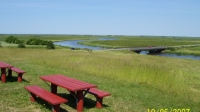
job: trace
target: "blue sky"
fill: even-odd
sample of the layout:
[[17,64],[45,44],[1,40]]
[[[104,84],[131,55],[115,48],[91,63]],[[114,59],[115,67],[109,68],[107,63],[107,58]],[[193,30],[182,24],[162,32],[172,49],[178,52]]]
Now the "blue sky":
[[200,0],[0,0],[0,15],[0,34],[79,34],[102,35],[140,35],[183,36],[189,36],[200,37]]

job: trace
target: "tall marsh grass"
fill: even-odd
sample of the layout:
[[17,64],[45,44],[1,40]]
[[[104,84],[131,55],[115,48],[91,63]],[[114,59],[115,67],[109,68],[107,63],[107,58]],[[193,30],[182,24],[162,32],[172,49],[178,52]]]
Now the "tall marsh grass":
[[138,36],[129,37],[123,36],[125,37],[119,37],[119,39],[117,40],[101,41],[90,41],[82,42],[82,44],[90,45],[95,46],[113,47],[139,47],[156,46],[176,46],[187,45],[191,45],[200,44],[200,38],[181,38],[183,37],[175,38],[170,38],[154,37],[147,37],[149,36],[143,37],[136,37]]
[[196,47],[192,47],[180,48],[173,51],[166,51],[169,53],[173,53],[181,55],[189,55],[200,56],[200,47],[198,46]]
[[[199,61],[184,59],[177,59],[153,56],[142,55],[134,54],[133,52],[125,51],[95,51],[91,52],[62,49],[48,50],[44,48],[37,49],[27,48],[23,49],[17,48],[12,48],[0,47],[0,61],[4,61],[24,70],[27,72],[23,77],[25,81],[21,83],[13,82],[8,81],[6,84],[0,84],[0,89],[4,92],[0,92],[0,111],[4,111],[7,110],[7,112],[19,110],[23,112],[29,110],[42,112],[50,110],[46,106],[37,103],[31,103],[28,98],[30,94],[24,90],[24,86],[31,85],[38,85],[48,90],[50,88],[45,83],[38,78],[39,76],[44,75],[60,73],[78,79],[95,84],[100,88],[111,93],[111,96],[106,98],[104,104],[107,105],[103,109],[99,110],[93,107],[91,107],[92,101],[86,100],[85,105],[91,108],[84,108],[85,111],[100,111],[105,112],[109,111],[113,112],[130,111],[142,112],[147,111],[148,108],[189,108],[194,111],[199,110],[200,94],[200,73],[199,68],[200,64]],[[74,104],[74,102],[69,103],[69,105],[64,104],[60,106],[68,111],[76,111],[70,105]],[[59,93],[66,93],[67,91],[61,88],[58,88]],[[92,98],[95,100],[93,96],[87,95],[87,97]]]
[[[15,60],[20,60],[33,65],[50,67],[51,68],[56,68],[64,70],[74,71],[81,74],[81,73],[86,74],[108,78],[111,80],[125,81],[131,83],[144,83],[156,88],[160,89],[160,90],[184,96],[187,94],[191,83],[185,77],[186,74],[190,74],[190,71],[185,70],[185,68],[190,69],[193,63],[197,64],[198,62],[193,61],[169,58],[160,57],[154,56],[140,55],[131,53],[127,54],[105,51],[88,52],[84,51],[73,51],[62,49],[55,50],[33,49],[17,49],[1,48],[1,52],[8,54],[6,59],[10,61]],[[197,73],[200,73],[198,70]],[[0,58],[3,59],[3,57]]]

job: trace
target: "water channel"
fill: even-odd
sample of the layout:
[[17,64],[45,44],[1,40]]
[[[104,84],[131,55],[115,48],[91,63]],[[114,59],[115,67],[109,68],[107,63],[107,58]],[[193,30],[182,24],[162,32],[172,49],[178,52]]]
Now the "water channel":
[[[54,42],[54,44],[62,46],[67,46],[73,48],[85,48],[95,50],[101,50],[106,48],[98,47],[83,45],[82,45],[78,43],[86,40],[67,40],[69,41]],[[154,54],[150,54],[146,51],[143,51],[139,54],[144,55],[150,55],[163,56],[167,57],[180,58],[191,59],[196,60],[200,60],[200,56],[188,55],[179,55],[175,54],[163,53],[164,52]],[[116,40],[116,38],[100,38],[97,40],[107,41],[112,40]]]
[[153,55],[160,56],[169,57],[178,58],[191,59],[196,60],[200,60],[200,56],[188,55],[182,55],[172,54],[166,53],[160,52],[162,53],[157,53],[149,54],[149,52],[145,51],[143,51],[138,54],[145,55]]
[[[54,42],[54,44],[62,46],[67,46],[73,48],[85,48],[95,50],[101,50],[106,48],[98,47],[90,46],[79,44],[79,42],[85,41],[87,40],[68,40],[68,41]],[[98,40],[106,41],[111,40],[116,40],[116,38],[99,38]]]

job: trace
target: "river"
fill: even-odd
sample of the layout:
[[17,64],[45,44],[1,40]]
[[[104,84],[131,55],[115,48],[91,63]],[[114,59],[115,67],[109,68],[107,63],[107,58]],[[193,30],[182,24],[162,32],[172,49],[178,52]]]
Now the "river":
[[[54,44],[62,46],[67,46],[73,48],[85,48],[95,50],[101,50],[106,48],[98,47],[90,46],[78,44],[78,42],[86,41],[88,40],[67,40],[69,41],[54,42]],[[144,51],[140,52],[141,55],[150,55],[163,56],[167,57],[180,58],[191,59],[196,60],[200,60],[200,56],[188,55],[180,55],[174,54],[162,53],[164,52],[153,54],[149,54],[148,52]],[[116,40],[116,38],[100,38],[97,40],[107,41],[112,40]]]
[[188,55],[182,55],[172,54],[161,52],[162,53],[157,53],[149,54],[149,52],[145,51],[143,51],[138,54],[145,55],[151,55],[160,56],[169,57],[178,58],[191,59],[196,60],[200,60],[200,56]]
[[[79,44],[77,43],[84,41],[88,41],[86,40],[68,40],[68,41],[54,42],[54,44],[62,46],[67,46],[73,48],[83,48],[81,49],[85,48],[95,50],[99,50],[106,49],[101,47],[90,46]],[[116,38],[99,38],[98,40],[106,41],[111,40],[116,40]]]

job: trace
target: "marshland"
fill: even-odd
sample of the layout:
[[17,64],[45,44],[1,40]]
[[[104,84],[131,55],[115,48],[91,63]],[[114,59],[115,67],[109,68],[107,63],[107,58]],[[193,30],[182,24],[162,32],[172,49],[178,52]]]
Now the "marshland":
[[[0,35],[0,40],[1,44],[0,51],[0,61],[7,62],[24,70],[28,73],[24,74],[22,83],[18,83],[15,79],[17,75],[13,75],[13,78],[8,80],[6,84],[2,83],[0,85],[1,92],[0,93],[0,111],[8,111],[25,112],[28,110],[34,112],[47,112],[51,110],[51,106],[44,101],[40,100],[39,103],[33,103],[29,101],[30,94],[24,89],[24,86],[31,85],[38,85],[46,89],[50,89],[48,85],[38,78],[39,76],[59,73],[71,77],[87,82],[98,85],[100,89],[110,92],[111,96],[104,98],[104,107],[101,109],[95,109],[95,100],[94,96],[87,94],[84,103],[84,111],[117,112],[147,112],[148,109],[190,109],[191,112],[198,112],[200,109],[200,60],[185,59],[165,57],[149,55],[141,55],[131,51],[125,50],[94,50],[80,49],[72,50],[68,47],[59,46],[55,45],[55,49],[46,49],[46,45],[26,45],[26,41],[32,38],[51,41],[55,42],[67,40],[88,40],[80,43],[85,45],[98,46],[106,48],[116,48],[148,46],[180,46],[170,50],[162,51],[164,52],[178,54],[200,55],[200,38],[190,37],[176,37],[154,36],[120,36],[76,35],[12,35],[20,40],[24,40],[25,48],[18,48],[18,44],[6,43],[5,39],[11,35]],[[61,105],[61,111],[66,112],[76,111],[75,106],[75,100],[71,99],[68,103]],[[69,94],[65,89],[58,88],[58,92],[63,97],[70,99]],[[102,37],[107,38],[117,38],[117,40],[102,41],[97,39]],[[188,45],[198,45],[191,47],[183,47]]]

